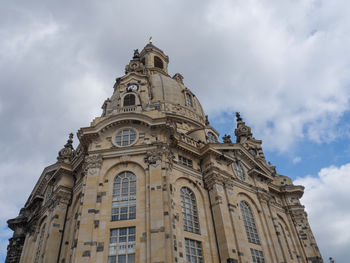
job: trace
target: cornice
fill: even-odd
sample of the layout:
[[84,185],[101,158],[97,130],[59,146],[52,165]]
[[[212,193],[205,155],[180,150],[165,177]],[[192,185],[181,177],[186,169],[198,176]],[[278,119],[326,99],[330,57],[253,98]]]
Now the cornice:
[[177,170],[183,172],[185,174],[192,176],[197,179],[202,180],[203,180],[203,176],[201,172],[189,167],[179,164],[175,162],[174,161],[173,168],[175,170]]

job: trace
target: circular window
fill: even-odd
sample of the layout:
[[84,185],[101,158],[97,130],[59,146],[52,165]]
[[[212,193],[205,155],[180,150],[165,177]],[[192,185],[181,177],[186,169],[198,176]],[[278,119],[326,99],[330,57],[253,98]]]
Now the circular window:
[[207,134],[207,139],[209,143],[217,143],[217,137],[214,135],[215,134],[209,131]]
[[136,142],[137,134],[135,130],[131,128],[127,128],[119,131],[117,133],[115,137],[115,142],[117,146],[121,147],[125,146],[129,146]]
[[251,148],[248,150],[253,156],[257,155],[257,153],[256,149]]
[[246,178],[245,173],[243,169],[241,164],[239,162],[235,162],[232,164],[233,168],[235,174],[240,180],[245,181]]

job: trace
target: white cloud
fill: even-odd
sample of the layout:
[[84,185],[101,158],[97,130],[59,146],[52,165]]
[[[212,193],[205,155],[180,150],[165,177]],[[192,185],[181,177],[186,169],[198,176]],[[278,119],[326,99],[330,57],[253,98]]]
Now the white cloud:
[[[241,111],[248,122],[254,124],[256,133],[263,138],[265,147],[286,151],[297,141],[305,138],[319,143],[332,141],[339,135],[337,126],[340,116],[349,109],[350,90],[348,86],[350,81],[349,57],[343,55],[350,52],[350,37],[348,33],[348,19],[349,5],[342,1],[332,1],[332,5],[319,1],[261,1],[245,0],[212,2],[208,7],[207,24],[211,35],[222,43],[219,50],[215,50],[214,54],[223,62],[213,64],[220,69],[219,75],[210,76],[210,88],[215,87],[215,92],[202,100],[211,113],[219,113],[224,109]],[[337,9],[335,17],[333,7]]]
[[326,260],[330,257],[333,257],[337,263],[348,263],[348,249],[350,246],[350,212],[349,208],[350,198],[350,163],[338,167],[332,166],[321,169],[317,177],[308,176],[305,178],[298,178],[294,183],[298,185],[305,185],[305,193],[301,201],[305,205],[309,218],[310,224],[324,259]]
[[297,164],[298,163],[302,160],[301,157],[298,156],[296,157],[292,160],[293,164]]

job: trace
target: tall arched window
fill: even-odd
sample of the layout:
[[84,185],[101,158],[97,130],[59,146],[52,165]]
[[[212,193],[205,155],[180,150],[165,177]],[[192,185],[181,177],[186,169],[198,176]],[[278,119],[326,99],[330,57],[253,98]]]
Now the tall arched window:
[[155,56],[154,59],[154,66],[158,68],[163,69],[163,63],[161,59],[159,57]]
[[125,171],[121,173],[115,177],[113,187],[112,215],[112,221],[122,220],[135,219],[136,217],[136,177],[133,173]]
[[127,94],[124,98],[123,106],[131,106],[135,105],[135,95],[131,94]]
[[46,222],[42,227],[40,233],[39,241],[38,243],[35,259],[35,261],[33,262],[37,263],[41,260],[40,259],[42,248],[44,237],[46,225]]
[[242,201],[241,200],[240,205],[241,211],[247,236],[249,242],[252,243],[259,245],[260,245],[260,242],[256,226],[253,214],[250,207],[249,206],[246,202]]
[[194,194],[189,188],[185,187],[183,187],[180,192],[181,198],[182,213],[184,230],[198,234],[200,234],[200,230],[198,217],[198,213],[195,195]]

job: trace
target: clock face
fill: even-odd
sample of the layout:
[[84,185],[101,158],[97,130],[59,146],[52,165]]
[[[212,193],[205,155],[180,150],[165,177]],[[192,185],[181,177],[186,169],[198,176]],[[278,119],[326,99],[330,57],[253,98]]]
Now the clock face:
[[127,88],[128,91],[137,91],[138,89],[138,85],[136,84],[129,84]]

